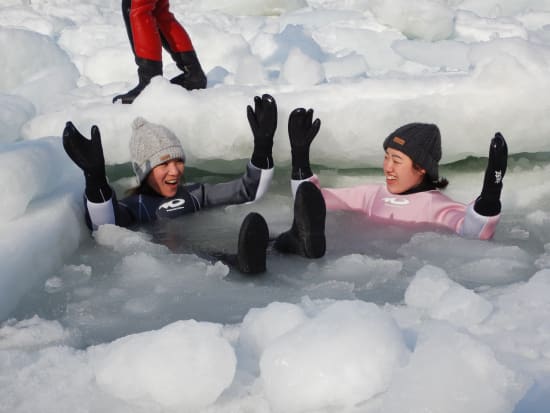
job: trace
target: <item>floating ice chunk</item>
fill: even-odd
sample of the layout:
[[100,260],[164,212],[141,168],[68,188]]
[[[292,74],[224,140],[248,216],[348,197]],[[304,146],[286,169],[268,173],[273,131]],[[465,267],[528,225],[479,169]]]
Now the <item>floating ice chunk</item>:
[[325,279],[344,281],[351,281],[358,285],[370,285],[382,283],[397,276],[401,271],[403,267],[402,261],[377,258],[373,258],[367,255],[357,254],[350,254],[328,262],[321,268],[319,276]]
[[240,346],[245,352],[253,355],[260,356],[265,348],[271,344],[276,339],[282,336],[295,328],[305,322],[308,318],[300,307],[296,305],[287,303],[273,302],[266,307],[261,309],[251,309],[246,315],[243,320],[239,340]]
[[416,274],[405,293],[405,304],[422,309],[429,309],[438,303],[445,293],[449,291],[456,283],[449,279],[444,270],[430,265],[426,265],[419,270]]
[[450,279],[442,269],[430,265],[426,265],[418,271],[405,293],[405,304],[425,310],[430,317],[440,320],[446,320],[456,325],[465,326],[480,323],[488,317],[493,308],[490,302],[474,292],[463,287]]
[[63,279],[59,277],[52,277],[47,280],[46,281],[44,285],[45,291],[49,293],[54,293],[62,290],[63,288],[64,282],[63,284]]
[[[532,262],[523,262],[516,259],[508,259],[503,256],[495,256],[480,259],[465,263],[458,267],[452,270],[451,274],[453,278],[459,281],[473,282],[477,284],[500,285],[523,280],[528,278],[532,273]],[[514,248],[510,247],[511,254]]]
[[165,407],[194,411],[214,403],[219,396],[232,382],[236,367],[236,357],[232,347],[222,335],[222,329],[220,325],[189,320],[176,322],[156,331],[151,331],[124,337],[112,343],[99,346],[90,351],[95,369],[97,383],[103,391],[131,403],[140,404],[153,402]]
[[518,246],[512,245],[503,245],[492,242],[461,238],[454,235],[445,235],[425,232],[416,234],[412,237],[410,242],[401,246],[397,252],[406,256],[420,257],[425,260],[429,259],[432,264],[445,269],[448,275],[453,279],[478,285],[497,285],[525,279],[532,274],[533,266],[533,258],[524,250]]
[[99,227],[94,233],[94,237],[98,244],[111,248],[115,251],[127,255],[129,255],[137,252],[158,255],[169,254],[169,250],[166,246],[150,242],[151,237],[145,233],[131,230],[111,224],[107,224]]
[[228,275],[230,270],[229,266],[225,264],[220,261],[217,261],[212,264],[214,265],[209,265],[206,270],[206,276],[214,279],[218,279],[220,280],[224,278]]
[[261,377],[265,387],[266,397],[275,412],[294,412],[311,411],[329,406],[350,407],[385,390],[388,386],[395,368],[403,364],[407,358],[408,352],[400,332],[393,320],[374,304],[357,301],[339,301],[329,306],[307,322],[300,325],[267,346],[260,360]]
[[19,350],[32,350],[48,346],[64,344],[68,344],[73,337],[72,333],[64,328],[57,320],[45,320],[35,315],[32,318],[20,321],[10,320],[0,325],[0,350],[18,349]]
[[87,280],[91,277],[92,273],[92,269],[93,268],[88,265],[82,264],[78,265],[66,265],[63,267],[63,271],[72,275],[77,278],[81,278],[83,280]]
[[454,413],[473,412],[496,413],[511,413],[517,403],[526,392],[530,383],[528,379],[501,363],[490,348],[469,335],[461,333],[446,325],[428,323],[423,327],[414,351],[407,366],[396,373],[390,387],[384,395],[381,411],[386,413],[403,412],[403,405],[408,413],[437,412]]
[[548,298],[550,295],[550,269],[543,269],[535,273],[525,284],[511,286],[508,293],[502,295],[498,301],[501,307],[514,311],[519,307],[526,308],[527,311],[539,312],[543,314],[550,311],[550,302]]

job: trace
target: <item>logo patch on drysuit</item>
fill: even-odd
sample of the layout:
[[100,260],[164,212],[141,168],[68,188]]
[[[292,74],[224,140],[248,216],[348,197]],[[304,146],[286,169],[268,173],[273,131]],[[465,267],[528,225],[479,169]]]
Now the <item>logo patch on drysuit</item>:
[[166,210],[167,212],[172,211],[179,210],[185,208],[185,203],[186,203],[185,199],[177,198],[178,199],[173,199],[167,202],[160,205],[159,208],[160,209]]
[[395,205],[398,206],[402,206],[410,204],[410,202],[409,200],[405,198],[386,197],[382,199],[385,204]]
[[407,141],[402,138],[398,137],[393,137],[393,142],[394,142],[401,146],[404,146],[406,142]]

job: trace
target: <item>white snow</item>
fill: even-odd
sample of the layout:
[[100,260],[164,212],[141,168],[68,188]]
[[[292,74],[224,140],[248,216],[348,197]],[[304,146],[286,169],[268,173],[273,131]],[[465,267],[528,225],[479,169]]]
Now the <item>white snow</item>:
[[[550,0],[292,0],[172,1],[171,8],[189,33],[208,78],[208,89],[189,92],[168,82],[179,70],[165,52],[164,78],[156,77],[132,105],[111,104],[112,97],[133,87],[138,79],[117,0],[2,0],[0,7],[0,279],[0,412],[296,412],[434,412],[543,413],[550,404],[550,160]],[[511,155],[502,193],[503,216],[492,241],[467,240],[439,229],[380,224],[350,213],[327,214],[327,256],[315,261],[269,251],[267,274],[246,278],[208,255],[211,251],[235,252],[239,224],[250,210],[264,214],[274,236],[290,226],[292,209],[289,181],[290,152],[286,122],[295,107],[313,108],[323,123],[310,151],[314,168],[324,186],[350,186],[365,182],[381,182],[382,140],[395,128],[413,120],[439,124],[443,139],[442,174],[449,179],[448,195],[467,204],[479,194],[490,137],[499,130],[506,137]],[[218,208],[170,223],[132,230],[107,225],[90,234],[84,223],[83,174],[64,153],[60,137],[66,121],[71,121],[87,137],[93,124],[100,127],[109,177],[120,198],[134,183],[128,148],[132,120],[138,115],[173,129],[188,153],[187,179],[217,181],[240,175],[253,147],[245,107],[263,93],[271,93],[277,101],[279,117],[274,146],[275,180],[266,197],[256,204]]]

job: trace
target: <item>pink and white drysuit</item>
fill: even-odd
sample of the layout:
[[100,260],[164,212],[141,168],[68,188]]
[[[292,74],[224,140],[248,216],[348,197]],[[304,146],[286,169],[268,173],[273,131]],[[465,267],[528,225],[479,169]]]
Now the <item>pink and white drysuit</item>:
[[[373,184],[367,184],[349,188],[322,188],[316,175],[307,179],[312,182],[320,188],[326,203],[327,210],[338,211],[354,211],[362,213],[373,219],[410,223],[422,223],[433,224],[448,228],[464,237],[484,240],[492,238],[501,215],[489,216],[484,216],[477,213],[473,207],[473,202],[467,205],[454,201],[436,189],[404,195],[390,193],[385,185]],[[291,180],[293,195],[298,186],[303,180]]]

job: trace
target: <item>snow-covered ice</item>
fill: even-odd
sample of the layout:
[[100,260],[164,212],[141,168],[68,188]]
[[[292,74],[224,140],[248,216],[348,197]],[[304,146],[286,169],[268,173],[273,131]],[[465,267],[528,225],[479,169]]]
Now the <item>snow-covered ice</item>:
[[[0,7],[0,237],[0,412],[324,412],[435,412],[544,413],[550,404],[550,138],[550,0],[231,0],[172,0],[171,9],[189,32],[208,79],[208,89],[189,92],[167,81],[179,71],[164,53],[164,78],[155,78],[132,105],[111,104],[112,97],[135,86],[137,75],[117,0],[2,0]],[[324,186],[350,186],[365,182],[381,182],[382,141],[390,131],[413,120],[439,124],[443,141],[442,174],[451,181],[446,193],[467,204],[479,194],[490,139],[498,130],[506,137],[511,155],[504,182],[502,219],[492,241],[467,240],[437,228],[379,224],[350,213],[327,214],[327,255],[316,261],[269,252],[267,274],[246,278],[208,255],[208,251],[235,251],[239,224],[250,210],[264,214],[273,235],[287,229],[291,221],[290,156],[286,120],[295,107],[313,108],[323,125],[311,148],[313,168]],[[83,221],[83,175],[64,153],[59,135],[69,119],[88,137],[93,124],[101,130],[110,182],[120,195],[134,184],[128,149],[132,120],[137,116],[168,126],[179,136],[187,153],[186,180],[216,181],[239,175],[252,151],[252,138],[246,118],[246,105],[265,92],[276,98],[280,117],[274,143],[275,177],[267,196],[256,204],[216,208],[178,221],[131,230],[108,225],[90,234]]]

